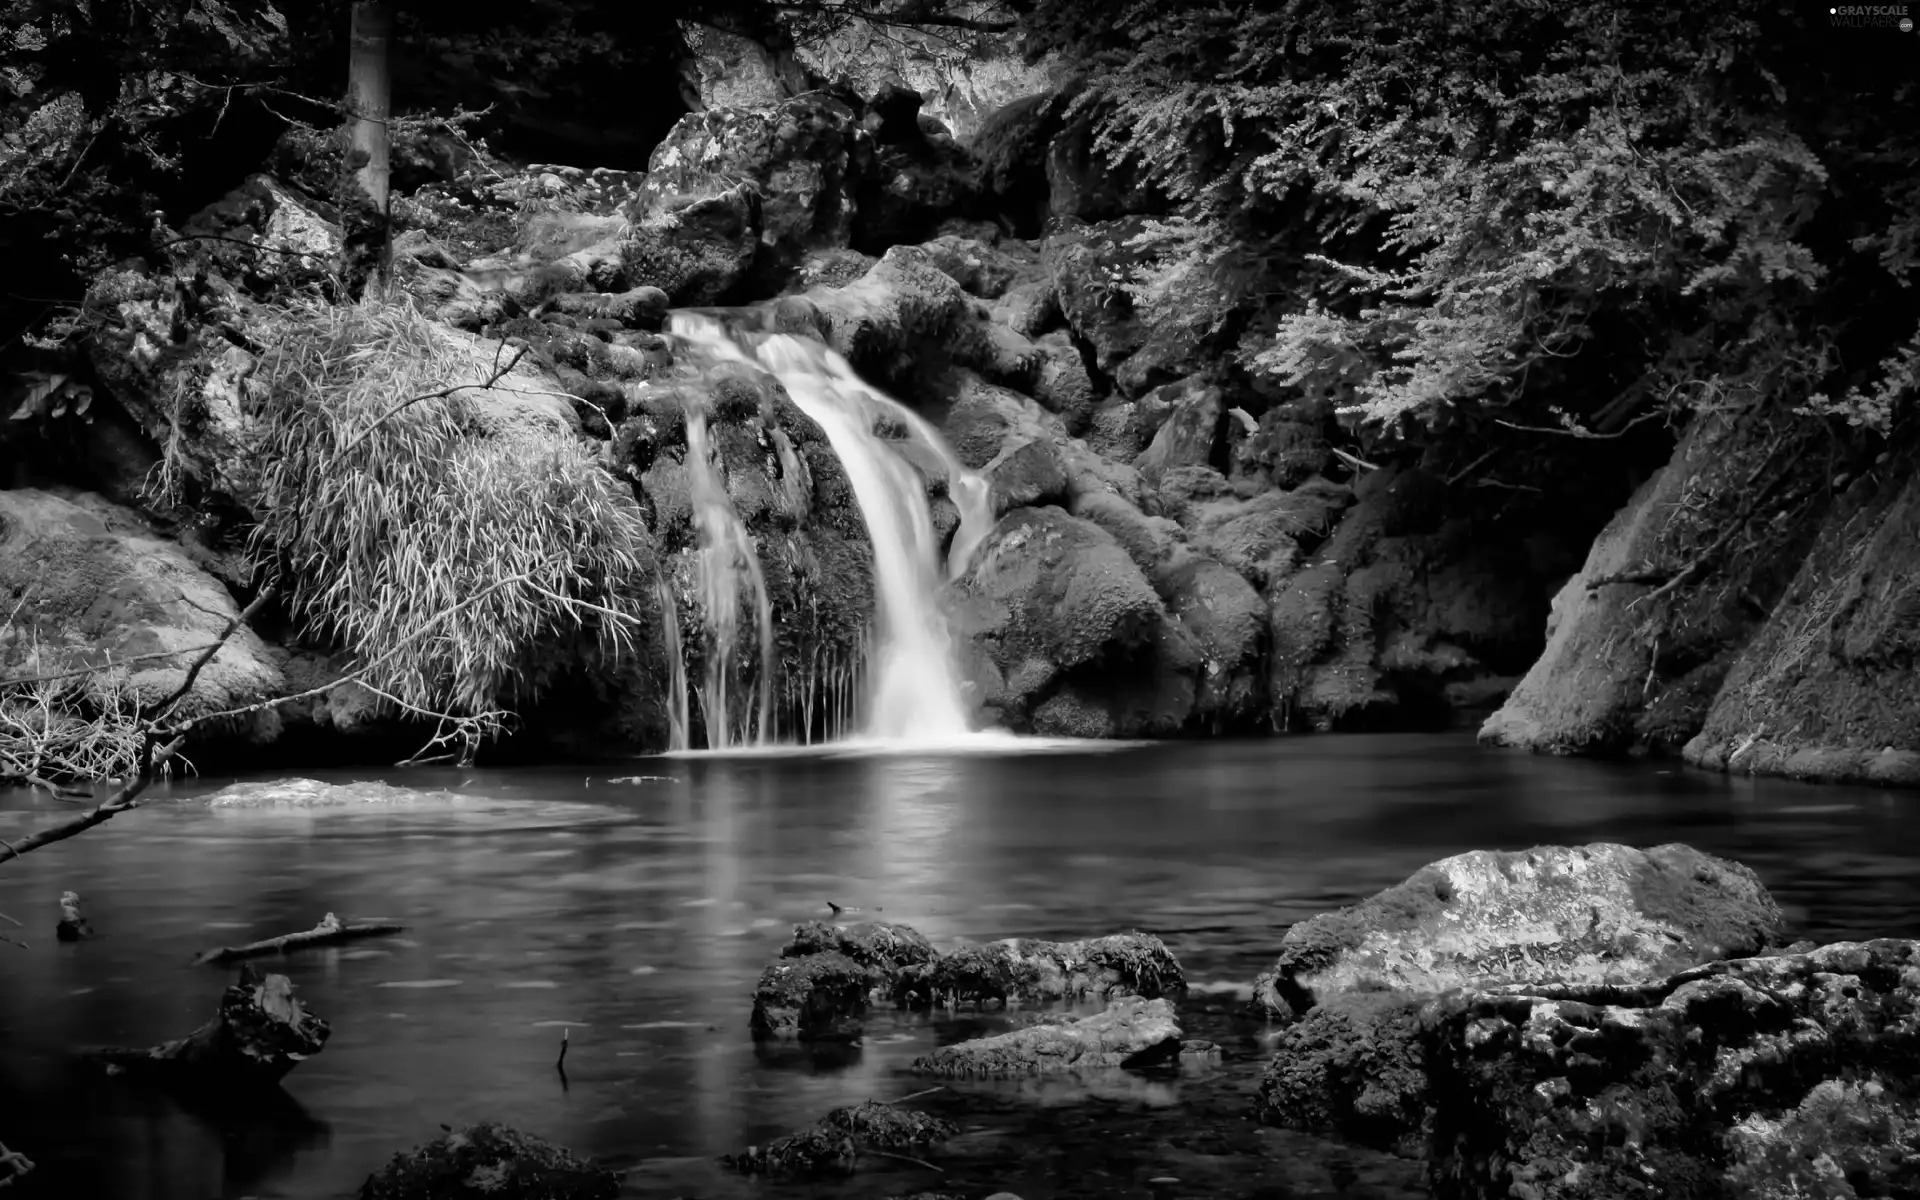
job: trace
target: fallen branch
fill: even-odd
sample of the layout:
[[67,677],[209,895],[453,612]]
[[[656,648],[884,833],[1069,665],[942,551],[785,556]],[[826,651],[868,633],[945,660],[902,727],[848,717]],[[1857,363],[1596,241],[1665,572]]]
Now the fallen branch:
[[387,923],[345,924],[334,913],[328,913],[313,929],[279,936],[234,947],[222,947],[204,952],[195,959],[196,965],[215,964],[223,965],[252,958],[288,953],[295,950],[335,945],[360,939],[397,934],[403,931],[404,926]]
[[4,1143],[0,1143],[0,1173],[0,1187],[9,1186],[16,1180],[31,1172],[34,1168],[33,1162],[24,1155],[7,1148]]
[[1369,462],[1334,446],[1331,451],[1334,455],[1350,466],[1357,470],[1371,471],[1380,469],[1377,464]]

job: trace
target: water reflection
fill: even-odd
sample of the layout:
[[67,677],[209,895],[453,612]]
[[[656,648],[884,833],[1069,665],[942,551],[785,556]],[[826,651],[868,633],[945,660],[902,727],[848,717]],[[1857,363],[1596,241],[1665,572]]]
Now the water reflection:
[[[1191,1032],[1229,1047],[1228,1065],[1208,1073],[980,1087],[942,1103],[973,1127],[983,1194],[1002,1185],[1036,1200],[1069,1193],[1061,1164],[1115,1172],[1112,1195],[1156,1194],[1139,1180],[1206,1168],[1226,1196],[1282,1181],[1301,1196],[1330,1188],[1326,1154],[1245,1127],[1245,1093],[1257,1071],[1259,1034],[1228,1015],[1288,922],[1366,896],[1438,856],[1474,847],[1594,840],[1688,841],[1752,864],[1810,936],[1920,935],[1920,824],[1911,797],[1481,752],[1460,738],[1322,738],[1155,747],[1102,754],[684,759],[640,782],[612,785],[605,773],[420,771],[403,782],[445,797],[328,808],[221,808],[167,801],[0,868],[0,910],[26,922],[31,949],[0,953],[0,1139],[40,1161],[33,1196],[344,1198],[394,1151],[435,1135],[439,1124],[495,1118],[637,1168],[630,1194],[744,1195],[751,1188],[717,1175],[707,1157],[804,1126],[835,1105],[920,1091],[904,1066],[937,1043],[995,1025],[886,1016],[862,1046],[815,1053],[754,1046],[745,1029],[752,981],[795,921],[826,916],[828,900],[917,925],[932,937],[1081,936],[1136,926],[1162,933],[1205,989],[1184,1006]],[[288,1078],[292,1109],[235,1122],[75,1071],[66,1051],[92,1043],[146,1044],[185,1033],[208,1016],[228,975],[188,964],[204,948],[307,927],[324,913],[405,923],[404,936],[277,962],[336,1031],[327,1049]],[[100,940],[62,947],[48,936],[63,889],[85,895]],[[0,836],[9,839],[65,815],[44,800],[0,796]],[[1417,1195],[1417,1181],[1361,1170],[1347,1196]],[[870,1197],[931,1182],[860,1179],[840,1194]],[[567,1087],[553,1069],[563,1027],[570,1031]],[[1035,1156],[1041,1138],[1080,1148]],[[1197,1136],[1232,1149],[1182,1149]]]

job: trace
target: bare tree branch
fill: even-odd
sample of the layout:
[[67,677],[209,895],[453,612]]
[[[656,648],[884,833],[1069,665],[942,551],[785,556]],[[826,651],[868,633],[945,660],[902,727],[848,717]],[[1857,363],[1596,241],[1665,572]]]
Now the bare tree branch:
[[335,455],[336,459],[343,460],[363,443],[386,422],[409,407],[429,400],[449,397],[457,392],[471,388],[481,390],[489,389],[512,370],[528,351],[528,347],[520,346],[504,366],[496,366],[491,375],[484,382],[477,384],[460,384],[410,397],[397,403],[378,417]]

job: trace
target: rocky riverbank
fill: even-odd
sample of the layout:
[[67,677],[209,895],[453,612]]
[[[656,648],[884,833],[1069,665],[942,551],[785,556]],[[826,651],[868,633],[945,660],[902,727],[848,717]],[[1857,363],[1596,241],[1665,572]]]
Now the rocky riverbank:
[[[936,550],[959,565],[941,597],[974,725],[1073,737],[1164,737],[1483,724],[1485,742],[1562,753],[1668,752],[1711,768],[1895,785],[1920,781],[1910,602],[1911,446],[1834,459],[1819,421],[1771,408],[1698,418],[1678,439],[1649,428],[1619,442],[1559,439],[1496,479],[1481,464],[1515,460],[1515,433],[1479,431],[1489,448],[1439,433],[1385,454],[1323,397],[1280,387],[1134,314],[1127,290],[1160,262],[1144,223],[1165,201],[1102,165],[1064,91],[1011,103],[960,141],[908,91],[891,85],[865,97],[837,88],[686,115],[640,173],[453,157],[395,199],[394,298],[378,313],[321,300],[342,242],[339,214],[306,187],[330,169],[283,148],[219,202],[187,218],[162,260],[125,263],[92,281],[83,354],[37,376],[0,434],[1,672],[66,679],[52,694],[8,693],[82,723],[165,686],[277,572],[289,586],[201,674],[185,712],[218,714],[298,692],[303,699],[206,723],[198,762],[231,765],[399,757],[454,717],[462,753],[568,755],[837,736],[852,728],[872,663],[876,553],[841,454],[766,370],[706,353],[662,328],[668,312],[695,306],[739,340],[789,333],[825,345],[928,422],[953,453],[941,462],[905,430],[878,430],[923,475]],[[371,430],[380,394],[417,387],[452,421],[408,453],[457,466],[399,482],[380,513],[345,494],[298,495],[289,478],[350,469],[292,462],[303,434],[276,415],[305,404]],[[326,686],[437,618],[424,605],[506,587],[516,553],[550,574],[540,585],[403,672]],[[351,522],[433,525],[402,567],[359,561]],[[984,480],[988,525],[955,545],[964,516],[956,470]],[[312,378],[325,362],[378,361],[391,379]],[[450,526],[489,503],[517,525],[468,534]],[[497,496],[530,488],[550,497],[537,524]],[[63,673],[112,658],[130,671],[79,685]],[[496,570],[474,570],[467,542],[493,538]],[[362,412],[337,407],[350,383]]]

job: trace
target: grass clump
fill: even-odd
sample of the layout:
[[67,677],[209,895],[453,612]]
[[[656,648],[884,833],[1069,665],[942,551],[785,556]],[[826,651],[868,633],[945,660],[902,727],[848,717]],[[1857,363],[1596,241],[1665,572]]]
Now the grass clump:
[[498,374],[513,354],[436,325],[410,303],[366,303],[345,307],[303,302],[287,309],[285,330],[260,364],[251,392],[263,438],[253,554],[282,573],[294,615],[309,633],[351,647],[369,668],[363,682],[404,708],[464,716],[491,714],[532,698],[556,646],[593,643],[618,654],[642,621],[654,569],[648,533],[632,497],[575,438],[552,395],[524,374]]

